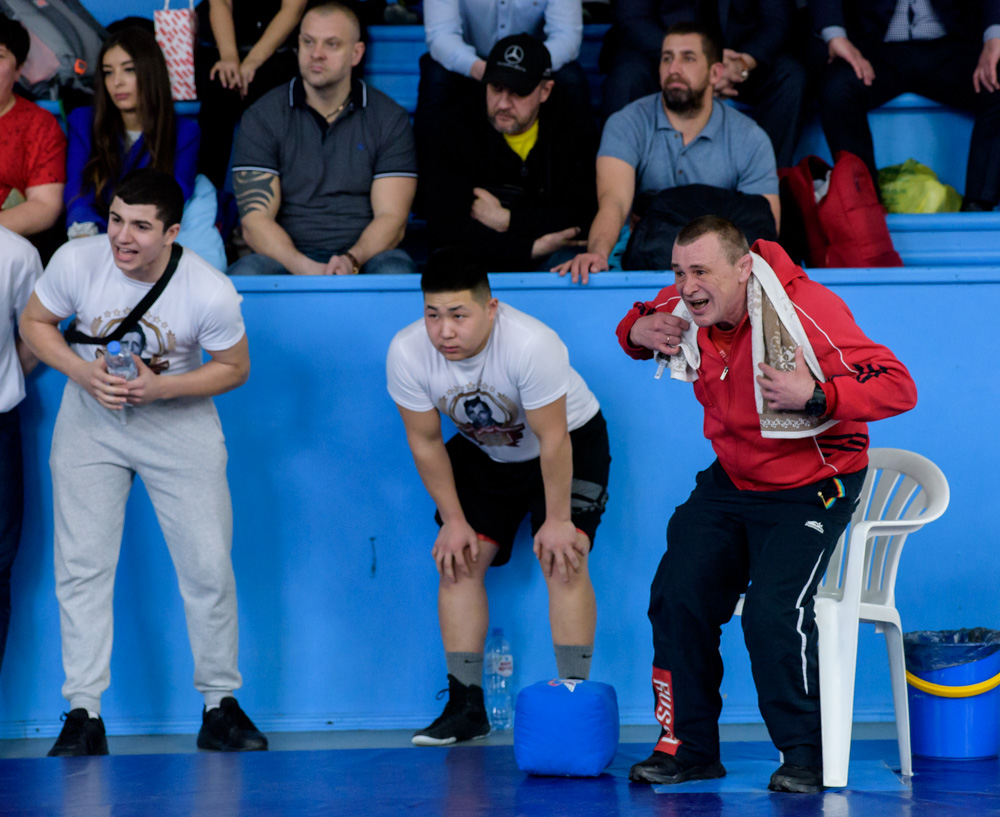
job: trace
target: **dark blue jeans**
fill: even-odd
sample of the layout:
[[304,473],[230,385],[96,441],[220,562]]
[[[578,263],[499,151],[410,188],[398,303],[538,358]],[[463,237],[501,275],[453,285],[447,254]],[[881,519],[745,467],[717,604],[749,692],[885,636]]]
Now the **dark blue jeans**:
[[[415,264],[405,251],[398,249],[391,249],[375,255],[361,267],[361,274],[410,274],[416,272]],[[289,273],[281,263],[263,254],[253,253],[237,261],[228,268],[227,275],[276,275]],[[319,254],[307,252],[305,254],[313,260],[325,263],[332,253]]]
[[21,437],[18,412],[16,408],[0,415],[0,668],[2,664],[11,613],[11,600],[10,587],[11,569],[18,549],[23,513],[23,486]]

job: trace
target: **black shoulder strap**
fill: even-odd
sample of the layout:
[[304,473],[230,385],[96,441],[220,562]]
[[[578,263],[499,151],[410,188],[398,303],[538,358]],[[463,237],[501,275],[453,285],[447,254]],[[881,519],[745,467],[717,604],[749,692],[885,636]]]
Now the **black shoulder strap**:
[[114,340],[119,340],[136,326],[142,317],[160,296],[166,287],[177,268],[183,252],[183,248],[175,242],[172,246],[170,258],[164,272],[147,293],[118,326],[114,331],[107,335],[99,338],[94,338],[80,331],[75,328],[75,320],[71,321],[63,333],[66,342],[72,344],[82,344],[103,345]]

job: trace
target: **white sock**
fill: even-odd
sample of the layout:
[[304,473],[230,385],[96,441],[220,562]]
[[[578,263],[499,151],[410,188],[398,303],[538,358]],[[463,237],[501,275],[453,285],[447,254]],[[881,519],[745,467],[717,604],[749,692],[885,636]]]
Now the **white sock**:
[[204,693],[204,703],[205,711],[207,712],[220,707],[221,702],[224,698],[232,696],[232,691],[221,691],[216,690]]

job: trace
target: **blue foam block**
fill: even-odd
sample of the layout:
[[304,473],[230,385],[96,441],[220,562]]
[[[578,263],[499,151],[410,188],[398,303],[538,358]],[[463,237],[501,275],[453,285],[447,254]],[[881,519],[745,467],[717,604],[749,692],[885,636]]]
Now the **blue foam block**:
[[515,757],[519,768],[531,774],[561,776],[599,776],[616,755],[619,738],[619,717],[616,693],[613,687],[604,683],[592,681],[553,680],[536,683],[521,690],[516,701],[514,732]]

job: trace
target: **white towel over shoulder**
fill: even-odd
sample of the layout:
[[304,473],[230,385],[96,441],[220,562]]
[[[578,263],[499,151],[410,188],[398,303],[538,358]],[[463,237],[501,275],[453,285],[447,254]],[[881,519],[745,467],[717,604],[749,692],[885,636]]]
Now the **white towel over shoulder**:
[[[759,254],[751,253],[753,263],[751,276],[747,286],[747,309],[751,328],[754,393],[763,437],[772,438],[786,437],[797,438],[817,435],[838,422],[825,417],[813,417],[802,411],[785,411],[770,409],[760,390],[756,377],[761,361],[781,371],[793,370],[795,348],[801,345],[806,363],[815,381],[825,382],[825,378],[809,339],[799,319],[794,306],[771,266]],[[662,366],[669,366],[672,379],[693,382],[698,379],[701,359],[697,341],[698,326],[694,322],[684,301],[680,300],[671,313],[686,320],[690,324],[679,340],[680,353],[668,357],[657,352],[655,356]]]

